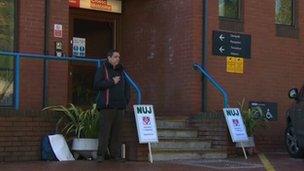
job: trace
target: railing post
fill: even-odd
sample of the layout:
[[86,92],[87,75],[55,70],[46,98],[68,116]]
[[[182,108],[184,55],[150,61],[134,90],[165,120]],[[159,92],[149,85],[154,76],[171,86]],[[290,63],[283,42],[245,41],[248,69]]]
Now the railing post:
[[224,106],[225,108],[229,107],[228,100],[228,94],[222,87],[208,72],[205,68],[198,64],[193,64],[193,67],[195,70],[198,69],[202,75],[206,77],[210,82],[222,95],[224,99]]
[[126,71],[124,71],[124,75],[125,75],[128,81],[134,89],[136,92],[136,104],[141,104],[142,99],[142,95],[141,91],[139,87],[131,78]]
[[97,68],[101,67],[102,60],[98,60],[97,63]]
[[15,105],[14,103],[15,107],[15,110],[19,110],[20,104],[20,99],[19,101],[20,95],[20,55],[21,54],[17,53],[15,59],[15,75],[16,73],[15,78]]

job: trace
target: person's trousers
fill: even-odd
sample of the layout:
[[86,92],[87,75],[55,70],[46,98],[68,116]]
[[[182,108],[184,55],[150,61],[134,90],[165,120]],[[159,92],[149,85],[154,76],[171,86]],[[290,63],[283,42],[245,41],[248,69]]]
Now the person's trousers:
[[121,146],[122,128],[124,112],[126,112],[122,109],[102,109],[101,111],[100,126],[99,143],[97,155],[102,157],[104,158],[107,152],[108,147],[109,148],[110,156],[114,158],[120,158],[121,156]]

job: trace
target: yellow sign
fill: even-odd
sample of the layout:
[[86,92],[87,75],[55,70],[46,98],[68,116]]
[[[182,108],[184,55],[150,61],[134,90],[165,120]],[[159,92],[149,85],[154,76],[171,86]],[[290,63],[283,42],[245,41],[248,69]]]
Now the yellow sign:
[[244,64],[244,60],[243,58],[239,58],[228,56],[227,59],[226,71],[230,73],[242,73],[245,71],[243,70]]
[[235,73],[239,73],[243,74],[244,70],[243,71],[244,63],[244,59],[242,58],[236,58],[235,67]]
[[227,67],[226,68],[227,72],[234,73],[235,71],[235,58],[233,57],[227,57]]

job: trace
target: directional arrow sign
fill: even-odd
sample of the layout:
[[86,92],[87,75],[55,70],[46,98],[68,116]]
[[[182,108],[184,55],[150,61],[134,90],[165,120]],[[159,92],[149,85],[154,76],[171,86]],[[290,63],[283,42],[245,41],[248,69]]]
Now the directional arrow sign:
[[250,58],[251,56],[251,36],[247,34],[243,34],[230,32],[217,31],[213,31],[213,53],[214,55],[225,56],[233,56],[237,57]]
[[220,52],[223,53],[224,53],[225,50],[222,45],[219,49]]
[[222,42],[225,38],[222,33],[219,37],[219,38]]

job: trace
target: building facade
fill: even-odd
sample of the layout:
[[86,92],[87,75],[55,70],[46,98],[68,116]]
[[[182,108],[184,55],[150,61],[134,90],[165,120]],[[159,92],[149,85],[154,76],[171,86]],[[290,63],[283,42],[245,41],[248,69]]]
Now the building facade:
[[[18,1],[0,0],[0,17],[1,30],[0,51],[12,51],[26,53],[52,55],[75,56],[73,49],[73,38],[85,38],[85,57],[90,58],[103,58],[108,49],[115,48],[121,51],[122,60],[128,71],[140,86],[143,91],[143,104],[153,104],[157,115],[162,116],[192,116],[197,115],[202,111],[221,111],[223,107],[223,98],[212,85],[203,80],[198,72],[193,70],[192,65],[196,63],[203,64],[219,83],[225,88],[229,95],[229,106],[238,107],[238,102],[245,98],[247,103],[252,102],[270,103],[274,105],[275,119],[268,121],[265,129],[257,132],[257,144],[259,148],[268,149],[283,149],[284,142],[285,112],[291,102],[287,96],[288,90],[293,87],[298,87],[303,83],[301,79],[304,45],[302,41],[304,33],[302,27],[304,4],[298,0],[281,0],[262,2],[235,0],[228,1],[222,0],[217,1],[213,0],[208,1],[208,16],[204,15],[205,1],[197,0],[148,0],[144,1],[130,0],[117,1],[113,0],[43,0]],[[47,105],[75,103],[81,105],[93,102],[94,94],[91,90],[95,69],[95,65],[73,62],[35,60],[22,57],[21,64],[20,87],[20,112],[31,110],[39,110]],[[0,143],[1,161],[12,160],[34,160],[39,159],[39,144],[41,137],[54,129],[54,122],[40,115],[20,115],[16,112],[8,112],[14,105],[14,87],[13,77],[14,60],[10,58],[1,58],[2,84],[1,106],[3,106],[3,116],[0,116]],[[215,31],[249,35],[251,39],[250,52],[250,57],[243,57],[243,68],[241,73],[235,73],[227,72],[227,56],[215,56],[212,50],[214,42],[213,35]],[[29,136],[24,136],[20,130],[27,130]],[[205,29],[204,18],[207,18],[207,29]],[[207,42],[203,41],[206,30]],[[10,152],[14,153],[13,157],[7,157]],[[207,45],[207,52],[204,51],[203,45]],[[62,49],[57,47],[58,43],[62,45]]]

